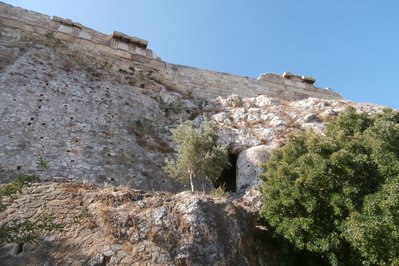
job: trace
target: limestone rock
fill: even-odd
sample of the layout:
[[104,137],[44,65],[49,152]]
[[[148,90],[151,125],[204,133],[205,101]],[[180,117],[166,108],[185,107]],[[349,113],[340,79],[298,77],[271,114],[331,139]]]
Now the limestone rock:
[[181,95],[179,93],[175,92],[169,92],[163,87],[159,93],[159,97],[161,98],[162,102],[169,105],[177,102],[181,97]]
[[250,186],[257,184],[259,181],[258,177],[262,172],[261,164],[265,162],[269,159],[270,155],[270,147],[263,145],[253,147],[249,148],[239,153],[237,161],[237,176],[236,178],[237,190],[242,190]]
[[47,183],[45,184],[35,184],[25,190],[16,202],[4,212],[0,214],[0,224],[16,218],[21,219],[29,218],[37,212],[43,213],[52,212],[57,221],[65,225],[64,230],[50,232],[35,245],[30,246],[26,245],[18,255],[5,254],[13,247],[4,246],[0,248],[0,265],[153,265],[277,265],[273,255],[275,251],[260,243],[257,237],[255,223],[256,217],[238,204],[204,195],[185,192],[174,195],[167,193],[132,190],[124,187],[100,187],[84,184],[65,184]]
[[226,106],[232,107],[236,108],[234,107],[240,107],[242,105],[242,101],[240,96],[236,95],[233,94],[233,95],[228,96],[225,102]]
[[303,122],[306,123],[315,122],[319,121],[319,120],[316,114],[312,113],[310,113],[308,114],[303,117]]

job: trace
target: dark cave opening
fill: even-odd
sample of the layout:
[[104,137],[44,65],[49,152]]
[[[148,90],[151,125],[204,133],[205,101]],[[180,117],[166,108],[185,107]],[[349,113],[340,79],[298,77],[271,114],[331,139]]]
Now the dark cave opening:
[[217,180],[214,183],[214,188],[218,188],[222,187],[226,192],[236,192],[236,167],[237,159],[238,155],[230,153],[229,154],[229,159],[230,167],[224,169]]

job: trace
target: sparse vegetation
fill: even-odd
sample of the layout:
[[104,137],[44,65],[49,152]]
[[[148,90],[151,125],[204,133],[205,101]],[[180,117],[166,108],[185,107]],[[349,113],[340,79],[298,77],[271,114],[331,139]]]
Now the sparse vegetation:
[[168,104],[163,102],[161,98],[160,100],[160,108],[167,114],[165,115],[172,114],[179,114],[182,110],[182,106],[181,102],[178,101],[171,103]]
[[42,154],[39,154],[38,157],[37,164],[39,168],[44,169],[48,169],[49,167],[49,161],[48,161],[44,158]]
[[223,186],[219,186],[221,187],[213,188],[210,193],[210,194],[214,196],[215,197],[222,198],[226,198],[230,195],[229,194],[225,189]]
[[355,108],[350,108],[340,114],[337,119],[326,125],[325,136],[310,133],[301,133],[291,137],[285,146],[274,151],[270,161],[264,166],[265,172],[261,189],[264,202],[261,214],[278,235],[282,236],[299,249],[311,252],[321,256],[332,265],[397,265],[399,261],[399,121],[399,113],[389,110],[372,117],[362,113],[356,113]]
[[[61,224],[54,223],[54,218],[50,215],[40,215],[36,220],[14,220],[8,223],[5,223],[0,226],[0,244],[15,243],[35,243],[42,232],[49,231],[56,229],[58,230],[62,228]],[[33,175],[20,175],[10,183],[0,187],[0,212],[5,211],[8,206],[13,202],[22,191],[23,187],[27,185],[31,182],[37,180],[37,177]]]
[[64,47],[64,46],[60,40],[54,37],[54,36],[53,32],[49,31],[45,34],[45,38],[41,40],[41,41],[43,45],[51,48],[60,47]]
[[140,120],[136,120],[134,123],[136,129],[141,132],[145,134],[149,134],[150,135],[156,132],[157,130],[156,126],[152,120],[144,118],[145,119]]
[[210,122],[206,121],[198,128],[194,128],[192,122],[186,121],[177,128],[172,131],[173,135],[172,137],[177,146],[177,159],[167,160],[166,158],[164,170],[172,176],[182,179],[189,178],[192,192],[194,192],[194,178],[201,176],[202,177],[210,181],[216,180],[225,167],[229,165],[227,151],[217,145],[217,136],[214,127]]

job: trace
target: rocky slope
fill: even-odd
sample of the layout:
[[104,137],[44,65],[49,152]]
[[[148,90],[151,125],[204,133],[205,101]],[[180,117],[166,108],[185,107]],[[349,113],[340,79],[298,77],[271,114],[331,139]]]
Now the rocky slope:
[[193,194],[189,192],[183,192],[175,195],[161,192],[152,193],[121,187],[117,188],[113,186],[100,187],[87,184],[69,183],[45,183],[35,184],[24,190],[24,194],[16,200],[6,212],[0,213],[2,223],[15,219],[33,219],[44,213],[53,214],[57,222],[65,225],[64,230],[51,232],[35,245],[24,244],[19,250],[11,244],[0,249],[0,265],[6,265],[276,265],[275,253],[268,243],[261,242],[262,232],[255,227],[256,217],[237,205],[223,199],[213,198],[204,194]]

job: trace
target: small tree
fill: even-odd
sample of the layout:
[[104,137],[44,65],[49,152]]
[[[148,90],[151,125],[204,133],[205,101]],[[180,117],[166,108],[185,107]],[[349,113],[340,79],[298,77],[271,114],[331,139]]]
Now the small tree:
[[291,137],[285,146],[275,150],[269,162],[263,166],[266,173],[262,176],[263,182],[261,188],[263,199],[262,215],[278,234],[282,236],[300,249],[320,254],[334,265],[387,265],[399,262],[399,114],[391,110],[387,110],[373,117],[358,112],[353,108],[348,108],[333,121],[326,126],[326,131],[324,136],[313,133],[301,133]]
[[173,177],[181,178],[182,179],[189,178],[192,192],[194,192],[194,177],[202,177],[210,181],[214,181],[221,173],[223,169],[229,165],[228,158],[228,154],[226,150],[217,145],[217,136],[213,126],[210,122],[206,121],[198,128],[194,128],[191,121],[187,121],[172,131],[173,135],[172,137],[177,147],[177,160],[170,160],[166,159],[164,170]]

